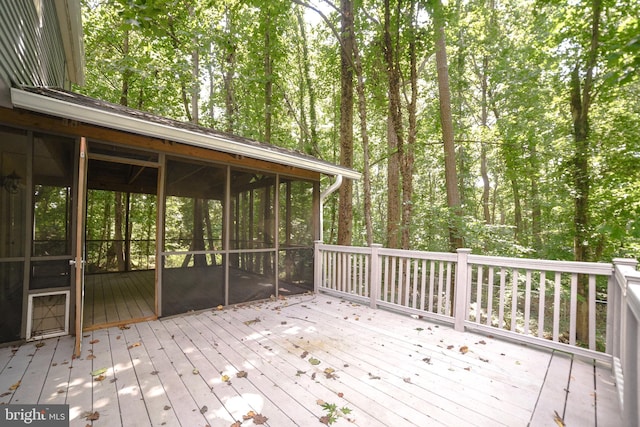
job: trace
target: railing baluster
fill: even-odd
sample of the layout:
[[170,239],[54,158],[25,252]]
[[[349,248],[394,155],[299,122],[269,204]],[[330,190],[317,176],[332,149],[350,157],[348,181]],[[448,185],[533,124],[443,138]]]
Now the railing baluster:
[[486,323],[489,327],[492,325],[493,309],[493,291],[494,271],[494,267],[489,267],[488,271],[487,288],[487,315]]
[[430,312],[434,312],[433,307],[435,296],[434,292],[435,280],[435,261],[432,260],[430,263],[429,280],[429,294],[428,311]]
[[524,334],[528,336],[530,329],[530,319],[531,297],[531,270],[526,270],[526,285],[525,289],[524,322]]
[[481,323],[482,296],[483,276],[483,266],[478,266],[477,270],[476,303],[476,312],[475,319],[476,323]]
[[498,326],[501,330],[505,325],[504,318],[504,312],[506,301],[505,291],[506,285],[506,271],[504,267],[501,267],[500,276],[500,286],[499,309],[499,317]]
[[382,301],[389,302],[389,283],[390,277],[389,279],[390,257],[385,255],[384,260],[385,267],[384,282],[384,292],[382,297]]
[[420,298],[420,302],[419,309],[423,311],[424,311],[425,307],[426,285],[427,265],[427,261],[428,260],[424,259],[422,260],[421,279]]
[[553,328],[553,341],[558,342],[559,340],[559,334],[560,312],[560,304],[561,282],[561,273],[556,271],[554,286],[555,284],[554,295],[554,305]]
[[418,290],[417,286],[418,282],[418,260],[413,259],[413,264],[413,283],[412,302],[411,306],[414,308],[418,307],[417,303],[418,299]]
[[545,270],[540,272],[539,295],[539,300],[538,323],[538,337],[543,339],[544,335],[545,317],[546,295],[546,274]]
[[570,309],[570,319],[569,342],[571,346],[575,345],[576,341],[576,333],[577,299],[577,293],[578,277],[577,273],[571,273]]
[[589,311],[589,319],[588,323],[589,333],[589,349],[594,350],[596,349],[596,279],[595,275],[589,275],[589,287],[588,291]]
[[516,268],[512,268],[512,293],[511,316],[511,331],[514,332],[516,331],[517,311],[518,289],[518,280],[519,272]]

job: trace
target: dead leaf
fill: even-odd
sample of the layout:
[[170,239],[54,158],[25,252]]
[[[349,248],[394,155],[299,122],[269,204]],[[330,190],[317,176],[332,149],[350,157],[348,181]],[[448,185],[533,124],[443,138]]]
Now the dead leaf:
[[339,398],[343,398],[344,397],[344,393],[341,392],[337,393],[337,394]]
[[230,427],[241,427],[241,424],[243,424],[239,421],[237,421],[233,423]]
[[449,350],[453,349],[455,347],[452,345],[448,345],[447,348]]
[[309,353],[307,352],[309,351],[303,351],[303,352],[300,357],[304,359],[305,358],[307,357]]
[[120,330],[126,330],[130,329],[130,326],[125,324],[121,325],[119,327]]
[[19,381],[9,387],[9,390],[13,391],[19,388],[21,384],[21,381]]
[[326,415],[319,418],[320,423],[327,425],[329,425],[330,419],[330,418]]
[[317,405],[321,406],[325,404],[327,402],[323,401],[325,400],[319,399],[316,401]]
[[12,392],[5,392],[1,394],[0,393],[0,397],[4,397],[12,394]]
[[469,371],[471,370],[471,367],[465,367],[464,370]]
[[99,419],[100,417],[100,415],[98,411],[94,411],[96,412],[87,412],[82,416],[88,421],[95,421]]
[[335,374],[335,370],[332,368],[326,368],[324,371],[325,377],[328,379],[334,379],[338,377]]
[[406,383],[411,383],[411,378],[409,377],[405,377],[407,378],[403,378],[403,381]]
[[261,414],[256,414],[253,418],[253,420],[254,424],[259,425],[265,424],[268,419],[267,417],[266,417]]
[[172,409],[171,408],[171,406],[167,405],[165,405],[163,409],[166,410]]
[[370,373],[367,375],[369,375],[369,379],[375,380],[379,380],[382,378],[379,376],[374,375]]
[[228,382],[230,379],[231,378],[227,375],[222,375],[221,379],[223,383],[224,382]]
[[309,359],[309,363],[315,366],[319,365],[321,362],[321,361],[317,359],[312,357],[312,358]]
[[483,340],[481,340],[477,343],[479,344],[486,345],[486,342]]
[[200,409],[200,413],[203,414],[207,412],[208,411],[208,407],[206,405],[201,408]]
[[137,342],[132,344],[127,348],[130,349],[141,346],[141,343],[139,342]]
[[92,354],[89,355],[85,358],[88,360],[92,360],[96,358],[96,356]]
[[565,427],[565,424],[563,418],[561,417],[560,416],[557,411],[554,411],[554,420],[558,427]]
[[99,339],[95,339],[91,341],[90,340],[89,344],[95,344],[100,342],[100,340]]
[[198,375],[199,374],[199,370],[196,368],[194,368],[192,372],[194,375]]
[[36,344],[35,345],[36,348],[40,348],[44,346],[45,344],[45,342],[41,341]]
[[94,377],[94,381],[102,381],[107,378],[106,377],[105,375],[100,375],[96,377]]
[[467,346],[461,346],[459,350],[462,354],[466,354],[469,350]]
[[243,415],[243,420],[247,420],[251,419],[256,415],[254,411],[250,411],[245,415]]
[[259,322],[261,321],[260,318],[257,317],[257,318],[243,322],[244,324],[248,326]]
[[239,378],[246,378],[248,377],[248,373],[245,371],[240,371],[236,373],[236,377]]
[[224,308],[224,306],[222,305],[218,305],[217,308],[218,311],[222,311]]
[[296,376],[300,376],[306,374],[306,371],[297,370]]

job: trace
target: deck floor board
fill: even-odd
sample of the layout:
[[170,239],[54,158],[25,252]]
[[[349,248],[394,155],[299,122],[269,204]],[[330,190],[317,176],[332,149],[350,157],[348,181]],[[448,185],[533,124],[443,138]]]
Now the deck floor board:
[[[327,414],[322,402],[353,411],[335,421],[335,426],[556,426],[555,411],[568,425],[597,426],[621,425],[615,385],[608,365],[558,352],[468,332],[459,333],[446,326],[383,310],[376,310],[322,294],[308,295],[186,314],[157,320],[84,332],[82,357],[73,359],[74,337],[50,338],[37,348],[35,342],[0,349],[0,403],[69,403],[71,426],[230,426],[236,421],[242,421],[242,427],[256,424],[241,418],[251,411],[267,416],[266,426],[320,426],[319,418]],[[104,377],[100,382],[90,373],[105,368]],[[98,420],[87,420],[88,413],[99,412]],[[243,370],[247,376],[237,376]]]

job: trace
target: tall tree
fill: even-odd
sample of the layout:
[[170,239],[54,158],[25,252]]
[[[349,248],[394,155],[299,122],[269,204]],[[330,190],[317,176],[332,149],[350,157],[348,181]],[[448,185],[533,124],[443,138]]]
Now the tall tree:
[[444,11],[441,0],[430,0],[434,27],[439,99],[440,111],[440,118],[444,148],[445,170],[445,181],[448,207],[452,216],[449,226],[449,241],[451,251],[464,246],[459,227],[461,223],[461,201],[458,188],[454,134],[451,110],[451,99],[446,48],[445,21]]
[[[354,8],[352,0],[341,0],[340,5],[341,38],[340,61],[341,65],[340,80],[341,91],[340,102],[340,165],[347,167],[353,167],[353,109],[354,105],[353,92],[353,49],[355,41],[354,28]],[[353,233],[353,186],[351,180],[345,180],[339,190],[338,239],[338,245],[351,245]]]
[[[591,5],[592,13],[590,29],[590,42],[584,64],[576,63],[571,75],[570,86],[571,97],[570,102],[573,124],[575,151],[573,161],[574,166],[573,175],[575,198],[574,221],[575,225],[574,242],[574,257],[576,261],[590,261],[592,254],[590,243],[591,226],[589,216],[590,184],[590,158],[591,150],[589,126],[589,113],[593,100],[593,82],[594,72],[597,65],[602,5],[601,0],[592,0]],[[578,285],[578,292],[583,298],[579,299],[578,310],[577,339],[586,342],[588,338],[588,277],[582,277]]]

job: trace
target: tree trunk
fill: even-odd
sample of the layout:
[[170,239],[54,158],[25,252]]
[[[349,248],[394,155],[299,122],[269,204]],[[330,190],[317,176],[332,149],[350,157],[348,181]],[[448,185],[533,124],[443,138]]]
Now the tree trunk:
[[387,128],[388,149],[389,153],[388,162],[388,168],[387,219],[387,246],[391,248],[400,248],[401,206],[401,165],[403,161],[403,130],[400,97],[400,79],[391,32],[391,15],[390,0],[384,0],[384,9],[383,49],[387,78],[387,89],[389,98]]
[[226,5],[225,7],[226,25],[228,29],[227,36],[229,40],[225,43],[226,49],[222,66],[223,70],[223,78],[225,94],[225,131],[231,133],[235,131],[235,122],[238,109],[236,103],[234,85],[234,76],[236,68],[236,56],[237,46],[233,39],[234,21],[230,15],[232,13]]
[[273,86],[273,65],[271,55],[271,16],[267,7],[265,15],[264,52],[264,73],[265,77],[264,96],[265,110],[264,139],[264,143],[271,144],[272,120]]
[[412,0],[409,19],[410,27],[409,54],[410,64],[410,82],[411,94],[408,106],[408,127],[407,145],[404,153],[402,165],[402,249],[410,249],[411,243],[410,236],[411,232],[413,205],[412,202],[413,192],[414,151],[417,138],[417,108],[418,88],[416,46],[416,39],[417,23],[415,22],[416,14],[416,1]]
[[445,174],[445,182],[447,194],[447,203],[453,217],[449,225],[449,239],[451,251],[463,246],[463,240],[458,228],[458,224],[461,220],[461,202],[458,187],[455,152],[454,135],[451,110],[451,101],[444,26],[444,18],[441,0],[432,0],[434,26],[438,84],[439,93],[440,115],[444,146]]
[[[341,87],[340,116],[340,165],[351,168],[353,165],[353,69],[352,64],[354,40],[353,26],[354,20],[352,0],[341,0]],[[338,235],[337,244],[342,245],[351,245],[352,239],[353,217],[352,196],[352,184],[351,180],[346,180],[339,189]]]
[[[589,119],[588,115],[592,100],[593,71],[596,65],[598,50],[600,17],[602,8],[601,0],[593,0],[592,5],[591,40],[585,72],[584,82],[580,82],[580,65],[576,64],[571,77],[571,111],[573,119],[574,137],[575,146],[573,183],[575,192],[574,215],[575,232],[574,239],[574,257],[576,261],[591,261],[591,249],[589,245],[590,233],[589,206],[590,189],[589,170],[590,145],[589,138]],[[577,323],[576,328],[578,341],[588,342],[589,333],[588,328],[588,276],[580,275],[578,282],[578,292]]]

